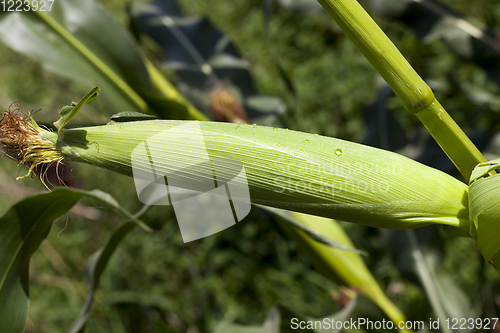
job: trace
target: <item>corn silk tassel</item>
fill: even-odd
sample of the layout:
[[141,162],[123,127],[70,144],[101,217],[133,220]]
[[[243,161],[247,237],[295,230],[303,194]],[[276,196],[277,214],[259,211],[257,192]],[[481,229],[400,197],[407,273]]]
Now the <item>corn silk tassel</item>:
[[[245,170],[252,203],[382,228],[403,229],[420,227],[436,223],[446,226],[447,231],[462,236],[469,236],[469,216],[468,187],[457,179],[398,154],[338,139],[289,130],[261,126],[213,122],[195,122],[171,120],[152,120],[121,122],[112,121],[106,125],[69,129],[63,128],[83,104],[94,96],[96,91],[81,101],[63,109],[60,120],[55,124],[59,132],[52,132],[38,126],[35,121],[11,112],[4,113],[0,123],[0,141],[7,149],[7,153],[29,167],[31,172],[38,165],[69,161],[84,162],[129,176],[138,171],[149,173],[153,162],[155,175],[173,175],[192,184],[215,178],[212,171],[199,167],[203,151],[207,151],[210,159],[223,159],[239,163],[225,163],[222,172],[226,178],[238,173],[243,165]],[[143,152],[134,154],[134,171],[132,166],[132,156],[136,148],[145,142],[147,147]]]

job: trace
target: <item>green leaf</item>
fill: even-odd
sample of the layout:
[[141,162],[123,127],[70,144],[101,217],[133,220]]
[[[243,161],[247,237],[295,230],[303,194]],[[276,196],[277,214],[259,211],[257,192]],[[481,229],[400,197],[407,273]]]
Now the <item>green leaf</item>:
[[487,174],[500,167],[500,158],[494,160],[483,163],[478,164],[473,171],[471,175],[471,177],[469,181],[469,184],[471,184],[479,178],[487,176]]
[[[327,323],[333,323],[340,321],[342,322],[348,320],[352,314],[358,304],[358,296],[352,298],[346,306],[339,311],[331,315],[320,318],[316,318],[299,313],[287,307],[287,310],[295,314],[299,320],[309,321],[313,322],[318,321],[325,323],[324,320],[328,319]],[[327,325],[322,326],[325,328],[320,328],[312,329],[312,332],[319,333],[338,333],[343,331],[342,327],[338,329],[333,325],[333,327],[327,328]]]
[[136,224],[133,222],[128,222],[123,224],[114,230],[108,240],[105,246],[104,246],[94,253],[89,259],[86,266],[86,271],[87,277],[90,283],[89,293],[80,314],[73,324],[70,330],[71,333],[83,332],[90,313],[93,300],[94,292],[97,288],[99,284],[99,280],[111,257],[118,245],[125,237],[129,233],[135,228]]
[[[479,249],[487,261],[490,261],[495,254],[500,250],[500,211],[498,203],[500,192],[500,174],[496,174],[485,178],[480,178],[476,180],[470,185],[469,192],[470,220],[474,223],[471,223],[471,235],[477,240]],[[484,169],[481,169],[481,173],[492,171],[488,166]]]
[[[421,247],[417,238],[414,230],[406,230],[411,250],[417,273],[423,286],[433,310],[442,323],[448,318],[475,318],[479,313],[473,313],[470,307],[470,303],[465,293],[456,286],[450,278],[443,273],[439,266],[442,261],[434,250],[429,249],[425,250]],[[453,331],[443,324],[441,328],[445,333]]]
[[137,218],[137,214],[133,215],[119,204],[111,195],[107,193],[100,190],[83,191],[77,190],[82,193],[86,196],[94,199],[100,202],[120,216],[125,219],[133,222],[146,232],[152,232],[151,228]]
[[245,326],[231,323],[230,321],[223,321],[218,324],[213,333],[279,333],[281,325],[281,318],[279,310],[275,305],[269,313],[265,321],[262,325],[258,326]]
[[145,114],[137,112],[129,111],[124,111],[111,116],[109,121],[119,122],[138,121],[147,120],[151,120],[156,119],[156,117],[152,115]]
[[102,96],[109,111],[120,111],[125,109],[145,112],[148,104],[136,92],[151,89],[151,84],[147,70],[135,43],[119,24],[118,24],[93,1],[62,0],[54,1],[51,11],[0,12],[0,40],[14,50],[40,62],[47,70],[94,86],[98,84],[106,92]]
[[321,5],[315,0],[278,0],[278,2],[282,7],[295,11],[308,13],[312,13],[323,12],[323,9]]
[[[277,49],[275,44],[272,40],[272,34],[270,28],[270,23],[272,11],[272,5],[275,0],[265,0],[263,4],[264,17],[265,25],[265,35],[267,40],[267,44],[270,54],[277,69],[280,77],[288,91],[294,109],[295,117],[300,117],[300,104],[298,99],[298,95],[293,81],[280,58],[279,53]],[[315,9],[323,10],[320,4],[316,1],[304,0],[308,4],[312,4],[317,8]],[[292,2],[288,1],[290,3],[294,3]]]
[[280,209],[258,205],[257,206],[270,212],[280,217],[282,221],[283,221],[304,232],[307,236],[316,241],[320,243],[336,249],[355,253],[363,255],[368,255],[368,253],[364,251],[357,249],[353,247],[347,246],[342,243],[336,241],[315,230],[314,227],[309,227],[305,224],[301,223],[297,220],[292,212]]
[[15,204],[0,219],[0,299],[0,332],[24,332],[28,313],[29,295],[29,261],[32,255],[47,236],[53,221],[67,212],[83,195],[76,192],[56,190],[50,193],[29,197]]
[[173,302],[168,298],[162,295],[150,294],[140,292],[125,290],[120,291],[115,291],[107,293],[106,292],[105,301],[108,304],[137,304],[143,307],[156,307],[165,311],[172,311],[174,307],[173,306]]
[[496,169],[500,167],[500,159],[496,159],[488,162],[478,164],[473,171],[470,179],[469,194],[470,220],[471,222],[470,233],[473,238],[477,240],[479,249],[487,261],[495,259],[495,263],[498,262],[498,253],[500,249],[500,225],[498,222],[500,219],[500,209],[498,209],[498,197],[500,193],[500,174],[489,175]]
[[[387,248],[391,253],[395,264],[403,280],[415,281],[421,285],[436,317],[442,322],[448,318],[475,318],[479,316],[481,310],[468,298],[466,292],[457,284],[456,275],[447,274],[442,266],[445,259],[445,239],[438,228],[432,226],[420,229],[401,231],[389,231],[388,244]],[[441,327],[442,331],[451,332],[446,327]]]
[[[366,296],[379,306],[394,323],[405,320],[404,316],[398,308],[388,299],[367,267],[359,254],[338,249],[320,243],[305,235],[303,231],[294,227],[285,227],[284,230],[289,236],[295,238],[304,251],[305,254],[309,255],[315,267],[329,278],[336,280],[350,287],[357,288]],[[314,228],[320,234],[348,247],[354,247],[351,241],[340,225],[334,220],[298,213],[293,213],[294,218],[300,223],[308,227]]]
[[[233,320],[227,318],[219,323],[213,333],[273,333],[288,332],[290,328],[289,324],[285,322],[281,323],[280,307],[285,313],[290,313],[293,317],[292,319],[298,319],[299,321],[312,322],[319,321],[323,322],[324,319],[329,319],[329,322],[344,321],[351,315],[357,304],[357,298],[353,298],[343,309],[332,315],[321,318],[316,318],[302,314],[287,306],[274,306],[269,313],[264,323],[259,326],[247,326],[235,324],[234,325]],[[337,333],[342,331],[342,329],[330,328],[318,328],[310,330],[300,330],[303,331],[321,333]],[[291,321],[292,330],[294,330],[293,326],[295,322]]]
[[[32,255],[47,236],[53,221],[68,212],[75,203],[85,196],[95,199],[126,217],[130,218],[131,214],[121,207],[106,193],[99,191],[84,191],[61,188],[48,193],[29,197],[20,201],[11,207],[0,219],[0,300],[0,332],[24,332],[28,313],[29,295],[29,262]],[[134,217],[134,224],[144,224]]]
[[60,112],[60,119],[53,124],[59,131],[74,117],[84,104],[90,101],[98,95],[99,87],[94,87],[87,95],[82,98],[78,103],[72,102],[70,106],[63,107]]
[[[118,227],[112,232],[105,245],[95,252],[89,259],[86,266],[86,274],[90,284],[89,293],[80,314],[74,322],[70,330],[71,333],[75,332],[83,332],[90,314],[94,293],[98,287],[101,276],[110,260],[112,255],[122,240],[134,229],[137,224],[136,220],[150,207],[145,205],[140,211],[133,215],[124,210],[133,221],[127,222]],[[112,197],[105,193],[98,193],[94,192],[93,196],[97,196],[102,200],[112,205],[119,208],[116,202]]]

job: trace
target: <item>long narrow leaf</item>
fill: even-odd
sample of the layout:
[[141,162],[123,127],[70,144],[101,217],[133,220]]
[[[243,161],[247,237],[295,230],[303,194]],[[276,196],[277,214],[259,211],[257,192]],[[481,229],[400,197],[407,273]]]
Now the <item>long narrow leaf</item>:
[[[98,287],[101,276],[116,249],[120,243],[135,227],[136,223],[132,221],[129,221],[116,228],[111,234],[106,244],[93,254],[89,259],[86,266],[86,273],[90,286],[88,295],[80,314],[71,327],[70,332],[83,332],[90,314],[94,293]],[[133,215],[133,218],[136,219],[142,215],[147,210],[149,206],[145,205],[140,211]]]
[[215,328],[214,333],[280,333],[281,320],[281,316],[278,308],[276,306],[272,308],[263,324],[259,326],[245,326],[232,323],[227,321],[223,321],[219,323],[217,327]]
[[[413,257],[416,266],[418,275],[433,309],[441,322],[445,322],[447,318],[476,318],[480,313],[475,313],[469,308],[470,304],[464,292],[457,287],[451,280],[440,271],[438,257],[430,251],[423,251],[413,230],[406,230],[408,237]],[[453,331],[444,325],[439,326],[444,333]]]
[[[132,215],[122,208],[106,193],[99,191],[85,191],[66,189],[57,189],[49,193],[29,197],[20,201],[11,207],[0,219],[0,300],[0,332],[24,332],[27,318],[29,299],[29,262],[32,255],[47,236],[53,221],[68,212],[70,208],[84,196],[94,198],[106,206],[110,207],[127,217]],[[149,229],[134,217],[135,222]]]
[[89,316],[90,314],[94,293],[98,286],[100,278],[110,259],[116,248],[119,244],[136,226],[134,222],[128,222],[123,224],[113,231],[106,244],[91,256],[87,263],[86,268],[87,277],[90,283],[89,293],[80,314],[73,324],[70,330],[71,333],[83,332]]
[[105,99],[109,111],[135,110],[145,112],[147,108],[147,104],[137,92],[149,89],[151,85],[147,71],[136,46],[127,33],[92,0],[85,1],[71,0],[54,1],[50,11],[30,11],[26,12],[12,11],[0,12],[0,40],[13,49],[41,62],[46,69],[61,75],[93,85],[99,84],[106,92],[101,96]]
[[54,220],[67,212],[82,196],[78,193],[55,191],[51,193],[29,197],[19,202],[9,209],[0,219],[0,300],[0,331],[13,333],[24,332],[28,313],[29,295],[29,259],[46,237]]
[[[265,25],[265,34],[270,54],[278,71],[279,75],[288,91],[295,113],[295,117],[300,117],[300,109],[297,91],[291,77],[290,77],[289,73],[285,68],[280,58],[277,50],[272,41],[272,37],[270,27],[269,28],[271,17],[273,0],[263,0],[263,6]],[[320,10],[324,10],[319,3],[315,2],[315,4]]]
[[[366,252],[343,244],[331,238],[309,226],[305,223],[300,221],[292,212],[287,211],[273,208],[261,206],[261,208],[273,213],[278,216],[284,221],[294,227],[303,232],[312,239],[321,244],[323,244],[333,248],[363,255],[368,255]],[[333,219],[331,223],[335,223]],[[313,219],[315,218],[311,216]]]
[[[335,280],[339,280],[349,286],[355,288],[368,297],[379,306],[396,325],[401,321],[405,320],[404,316],[394,304],[388,299],[367,267],[359,254],[353,252],[349,252],[326,245],[320,243],[308,237],[298,238],[299,243],[307,253],[313,254],[311,257],[313,263],[330,278]],[[293,213],[294,217],[301,223],[308,227],[314,228],[318,232],[327,237],[331,238],[347,247],[354,247],[348,236],[339,224],[334,220],[297,213]],[[305,233],[299,229],[292,228],[284,228],[288,235],[300,234]],[[401,332],[409,332],[402,329]]]

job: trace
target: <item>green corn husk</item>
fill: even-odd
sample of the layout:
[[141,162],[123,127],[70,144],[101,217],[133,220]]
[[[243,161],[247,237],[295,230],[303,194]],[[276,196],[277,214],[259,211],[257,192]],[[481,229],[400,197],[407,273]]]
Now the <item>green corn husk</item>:
[[[158,159],[155,168],[158,174],[166,174],[180,166],[199,163],[199,152],[205,147],[197,146],[201,134],[210,158],[228,158],[242,162],[245,168],[252,202],[259,204],[377,227],[399,229],[414,228],[436,223],[451,227],[455,234],[467,236],[469,231],[468,190],[466,185],[446,174],[394,153],[337,139],[288,130],[252,125],[206,122],[198,122],[201,133],[185,126],[187,121],[155,120],[117,123],[100,126],[70,129],[60,129],[58,133],[38,129],[42,137],[56,147],[67,160],[84,162],[127,175],[132,176],[131,154],[136,147],[147,140],[149,149],[159,156],[165,154],[169,159]],[[183,171],[181,177],[192,180],[213,179],[213,173],[205,174],[193,167]],[[139,157],[139,167],[145,171],[150,169],[151,157],[145,154]],[[152,137],[161,133],[168,133],[159,140]],[[236,171],[229,166],[226,171],[231,175]]]
[[472,173],[470,180],[470,200],[469,204],[470,210],[470,234],[478,243],[479,250],[487,261],[492,261],[497,269],[500,267],[500,207],[498,198],[500,193],[500,174],[494,174],[494,170],[500,168],[500,159],[496,159],[485,163],[478,164]]

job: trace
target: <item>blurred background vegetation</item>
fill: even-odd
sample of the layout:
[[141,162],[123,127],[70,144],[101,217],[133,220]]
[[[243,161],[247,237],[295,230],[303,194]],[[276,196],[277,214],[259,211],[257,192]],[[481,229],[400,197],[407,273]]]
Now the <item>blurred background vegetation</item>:
[[[215,235],[187,244],[183,243],[172,210],[164,207],[152,207],[143,218],[156,230],[152,235],[136,230],[122,242],[101,280],[87,328],[88,332],[210,332],[222,318],[233,318],[239,323],[253,325],[262,323],[273,305],[279,303],[314,317],[324,317],[342,308],[342,284],[328,280],[293,241],[289,240],[269,215],[255,209],[243,222]],[[370,124],[363,114],[364,108],[376,99],[383,84],[382,79],[331,19],[323,12],[308,13],[289,9],[274,2],[267,32],[262,0],[180,0],[185,14],[209,17],[212,24],[232,38],[243,58],[251,63],[251,73],[255,88],[260,94],[280,97],[289,107],[284,119],[290,128],[360,142],[366,139]],[[121,222],[115,215],[84,200],[69,215],[65,230],[66,216],[56,221],[48,238],[33,257],[31,267],[31,301],[27,332],[66,332],[79,313],[88,291],[84,270],[87,258],[105,242],[111,230]],[[487,73],[473,62],[460,59],[439,40],[424,44],[401,22],[369,12],[424,79],[430,83],[438,99],[463,129],[473,133],[486,130],[494,134],[500,125],[499,87],[489,79]],[[59,109],[84,95],[91,87],[47,72],[40,64],[0,44],[0,105],[5,111],[13,101],[20,101],[24,111],[41,109],[35,117],[48,124],[57,119]],[[425,320],[436,317],[418,280],[397,253],[402,251],[394,232],[342,223],[357,247],[370,253],[365,262],[382,287],[410,320]],[[453,237],[432,226],[420,232],[440,260],[440,274],[449,278],[464,294],[476,316],[497,316],[500,306],[500,286],[496,270],[484,263],[473,240]],[[132,179],[84,165],[71,165],[65,170],[69,185],[86,189],[100,188],[111,194],[132,213],[140,209]],[[45,191],[37,178],[14,181],[17,174],[27,172],[5,157],[0,162],[0,211],[4,212],[12,203],[28,195]],[[500,31],[500,6],[492,0],[440,0],[458,12],[465,13],[495,31]],[[384,102],[408,136],[409,145],[400,150],[415,158],[414,150],[428,148],[419,144],[421,128],[416,118],[407,114],[398,100],[393,95]],[[97,102],[83,110],[71,125],[105,124],[109,118],[99,111],[101,105]],[[126,0],[102,0],[102,4],[122,25],[130,26]],[[146,37],[141,41],[145,55],[159,66],[164,55],[159,47]],[[296,90],[296,98],[290,94],[273,59],[273,51],[279,56],[282,65]],[[360,316],[381,316],[366,299],[359,311]],[[491,157],[500,155],[492,134],[484,145]],[[175,74],[165,68],[165,74],[175,82]],[[434,167],[437,158],[431,156],[426,158]]]

